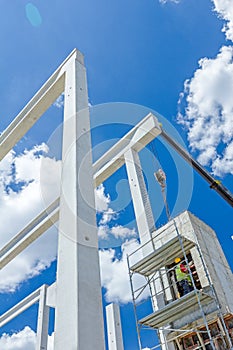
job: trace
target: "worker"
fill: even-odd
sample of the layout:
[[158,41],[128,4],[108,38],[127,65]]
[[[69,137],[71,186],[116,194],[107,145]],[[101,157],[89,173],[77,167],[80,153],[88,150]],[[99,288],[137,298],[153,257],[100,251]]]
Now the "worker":
[[182,263],[180,258],[179,257],[175,258],[175,260],[176,265],[175,270],[176,279],[181,290],[180,292],[181,296],[185,295],[192,291],[193,289],[192,283],[188,268]]

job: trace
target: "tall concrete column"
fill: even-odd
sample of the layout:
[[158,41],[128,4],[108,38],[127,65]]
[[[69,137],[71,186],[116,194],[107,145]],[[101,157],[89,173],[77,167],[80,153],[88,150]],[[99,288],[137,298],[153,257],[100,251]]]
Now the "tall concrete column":
[[37,333],[36,350],[48,349],[47,348],[48,333],[49,317],[49,306],[46,305],[46,301],[47,287],[46,285],[43,285],[40,290],[40,295],[38,312],[37,329]]
[[55,350],[79,350],[90,349],[101,350],[105,349],[104,340],[103,314],[98,249],[94,196],[89,116],[86,72],[82,54],[77,51],[71,58],[67,65],[65,80],[64,118],[62,156],[62,171],[60,203],[57,280],[57,289],[55,319]]
[[120,314],[120,310],[119,305],[113,303],[106,306],[106,314],[107,328],[108,342],[108,346],[109,350],[122,350],[124,349],[123,344],[122,331]]
[[[138,153],[134,149],[129,149],[124,155],[129,184],[132,198],[135,215],[136,220],[140,239],[142,245],[149,241],[152,237],[151,233],[155,229],[154,224],[154,220],[152,211],[146,187],[144,179],[140,161]],[[144,256],[151,252],[153,247],[152,244],[147,244],[142,250]]]
[[[154,220],[149,198],[144,179],[142,169],[138,152],[130,148],[124,155],[129,184],[132,198],[135,215],[136,220],[139,234],[140,241],[142,245],[151,240],[152,236],[152,231],[155,230]],[[161,290],[161,300],[164,304],[164,293],[162,287],[161,281],[159,278],[155,281],[150,283],[150,287],[153,295],[157,293]],[[161,346],[162,350],[174,350],[174,346],[171,344],[166,344],[166,337],[163,331],[161,330],[157,333],[159,333],[160,340],[163,345]],[[144,258],[146,256],[154,250],[153,243],[151,242],[142,247],[142,252]],[[158,309],[158,299],[155,295],[152,299],[152,303],[154,311]],[[158,277],[160,272],[157,272]]]

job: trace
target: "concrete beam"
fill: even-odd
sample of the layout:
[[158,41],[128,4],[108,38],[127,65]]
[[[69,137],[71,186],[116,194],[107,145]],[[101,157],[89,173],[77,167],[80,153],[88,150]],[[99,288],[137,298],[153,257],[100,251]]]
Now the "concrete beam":
[[23,312],[34,304],[39,301],[40,297],[41,287],[35,291],[21,301],[3,314],[3,315],[0,316],[0,327],[4,326],[6,324]]
[[36,122],[42,115],[52,104],[60,95],[64,90],[65,79],[66,65],[72,56],[76,56],[81,60],[82,58],[79,52],[75,49],[63,62],[28,103],[7,128],[3,132],[0,136],[0,160],[2,160],[5,156]]
[[133,128],[122,138],[101,157],[93,164],[94,178],[94,182],[96,187],[102,183],[121,167],[125,163],[125,159],[124,155],[130,148],[137,152],[141,150],[156,137],[161,133],[161,129],[158,121],[156,117],[150,112],[146,117]]
[[58,220],[59,216],[59,197],[47,208],[43,211],[35,218],[22,230],[7,243],[0,251],[0,270],[6,265],[34,241],[39,237],[46,231]]
[[43,285],[10,309],[0,316],[0,327],[5,325],[13,319],[39,301],[38,315],[37,328],[37,335],[36,350],[47,349],[48,330],[49,316],[49,308],[46,304],[46,299],[47,285]]

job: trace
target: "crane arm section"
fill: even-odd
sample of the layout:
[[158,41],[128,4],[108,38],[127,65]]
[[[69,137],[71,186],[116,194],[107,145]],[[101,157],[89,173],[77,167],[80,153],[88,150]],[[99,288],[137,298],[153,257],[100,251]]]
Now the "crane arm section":
[[215,190],[215,191],[219,193],[219,195],[233,207],[233,196],[230,191],[211,175],[194,159],[191,156],[188,152],[175,141],[163,130],[162,130],[160,135],[183,157],[210,185],[210,188]]

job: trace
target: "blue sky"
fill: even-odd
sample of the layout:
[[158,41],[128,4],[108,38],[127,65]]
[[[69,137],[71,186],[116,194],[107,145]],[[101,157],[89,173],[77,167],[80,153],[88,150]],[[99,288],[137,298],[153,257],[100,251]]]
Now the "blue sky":
[[[1,107],[0,130],[2,132],[57,67],[75,47],[84,53],[87,71],[92,130],[93,156],[95,160],[150,111],[158,112],[164,127],[177,140],[187,146],[192,155],[198,160],[233,192],[233,104],[232,100],[233,86],[233,4],[226,0],[198,0],[162,1],[156,0],[102,1],[98,2],[91,0],[48,2],[36,1],[32,3],[20,0],[15,3],[3,0],[0,16],[1,40],[0,73],[0,92]],[[58,192],[60,161],[59,137],[62,118],[62,103],[51,108],[1,163],[0,172],[1,246],[42,209],[45,201],[51,201]],[[120,302],[121,308],[125,350],[138,349],[128,283],[125,272],[125,255],[131,248],[129,242],[134,246],[137,233],[126,177],[126,172],[123,167],[97,191],[100,247],[106,249],[101,252],[103,295],[104,304],[113,301]],[[209,189],[208,184],[194,172],[160,139],[153,142],[159,159],[155,158],[149,147],[140,154],[157,228],[165,223],[166,219],[160,191],[153,178],[153,172],[162,166],[167,175],[168,200],[173,217],[187,208],[211,226],[217,233],[229,262],[232,268],[232,208],[216,193]],[[1,313],[45,282],[50,284],[55,280],[56,265],[56,230],[52,229],[0,273]],[[34,349],[35,334],[34,307],[1,329],[0,349],[29,350]],[[44,184],[39,175],[44,173],[44,169],[49,169],[48,181]],[[150,340],[144,345],[150,347]]]

